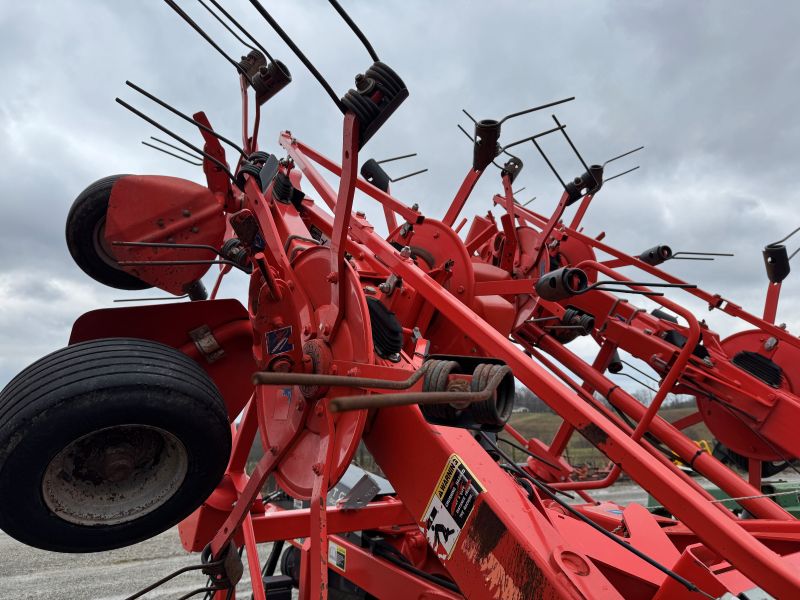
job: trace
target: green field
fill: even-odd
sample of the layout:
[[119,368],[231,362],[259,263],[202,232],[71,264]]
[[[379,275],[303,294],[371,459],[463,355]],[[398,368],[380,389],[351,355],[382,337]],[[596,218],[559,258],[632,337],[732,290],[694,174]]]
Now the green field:
[[[537,438],[549,444],[563,420],[557,415],[550,412],[531,412],[513,414],[510,423],[527,438]],[[577,465],[588,464],[592,466],[602,466],[609,462],[607,458],[576,432],[572,438],[565,454],[568,461],[572,464]],[[682,406],[680,407],[666,407],[659,411],[659,416],[671,422],[697,411],[693,406]],[[712,442],[713,438],[704,423],[686,428],[685,433],[693,440],[704,439]],[[522,460],[522,452],[515,452],[515,459]]]

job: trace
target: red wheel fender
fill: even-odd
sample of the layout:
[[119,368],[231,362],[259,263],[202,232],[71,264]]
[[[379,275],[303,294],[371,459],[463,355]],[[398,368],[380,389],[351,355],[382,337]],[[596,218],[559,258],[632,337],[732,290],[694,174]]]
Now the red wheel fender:
[[225,299],[93,310],[75,320],[69,344],[110,337],[127,337],[151,340],[174,347],[194,359],[210,376],[223,396],[231,422],[239,414],[251,396],[253,389],[251,377],[257,368],[252,352],[252,329],[247,311],[238,300]]

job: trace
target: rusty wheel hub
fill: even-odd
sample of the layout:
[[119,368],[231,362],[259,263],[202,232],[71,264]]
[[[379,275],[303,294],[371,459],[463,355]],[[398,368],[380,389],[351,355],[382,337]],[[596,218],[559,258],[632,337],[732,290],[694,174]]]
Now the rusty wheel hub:
[[121,524],[141,517],[166,503],[180,487],[187,473],[188,459],[186,448],[174,435],[160,428],[142,425],[122,425],[99,430],[79,438],[68,445],[54,457],[46,468],[42,481],[42,492],[45,503],[54,514],[66,521],[85,526]]

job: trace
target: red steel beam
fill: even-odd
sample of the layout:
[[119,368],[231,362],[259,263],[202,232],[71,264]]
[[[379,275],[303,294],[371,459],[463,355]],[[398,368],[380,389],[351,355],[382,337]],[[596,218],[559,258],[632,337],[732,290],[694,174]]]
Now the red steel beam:
[[[333,534],[415,523],[402,502],[392,498],[370,503],[363,507],[355,510],[350,510],[334,506],[327,507],[327,529],[329,534]],[[311,532],[310,518],[311,508],[289,510],[275,510],[253,517],[253,527],[259,543],[290,539],[310,536]]]

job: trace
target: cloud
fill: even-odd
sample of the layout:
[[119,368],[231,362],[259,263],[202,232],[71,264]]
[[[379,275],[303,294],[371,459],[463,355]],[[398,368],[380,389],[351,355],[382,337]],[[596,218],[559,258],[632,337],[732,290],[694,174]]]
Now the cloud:
[[[678,250],[734,251],[737,257],[709,263],[673,262],[667,268],[690,281],[699,282],[755,311],[760,311],[766,284],[759,249],[798,226],[795,158],[800,150],[800,124],[794,108],[800,104],[800,54],[795,31],[800,5],[786,3],[769,7],[727,2],[623,2],[495,3],[414,3],[397,1],[377,3],[351,1],[347,7],[370,37],[382,58],[404,77],[412,96],[365,149],[364,156],[384,157],[416,151],[419,158],[390,167],[394,176],[426,165],[430,172],[394,186],[395,193],[433,217],[441,217],[470,165],[471,147],[455,125],[469,123],[461,108],[480,118],[494,117],[573,94],[578,99],[556,110],[588,161],[596,162],[643,143],[647,150],[608,169],[611,174],[640,162],[642,169],[608,185],[596,199],[584,222],[587,233],[607,232],[606,241],[632,253],[663,242]],[[199,170],[142,147],[138,142],[155,132],[112,101],[119,94],[194,140],[196,133],[123,85],[128,78],[187,112],[205,109],[213,125],[235,139],[240,120],[238,82],[230,66],[162,3],[36,0],[5,5],[0,13],[0,145],[3,216],[0,222],[0,250],[5,259],[0,269],[0,385],[19,367],[66,343],[71,322],[84,310],[104,306],[124,294],[95,285],[72,263],[64,244],[64,221],[72,199],[90,182],[112,173],[162,173],[203,181]],[[285,128],[333,158],[340,154],[340,115],[323,91],[244,0],[224,4],[293,71],[294,82],[264,108],[261,146],[274,150],[278,132]],[[371,60],[333,11],[310,2],[270,2],[271,9],[340,93]],[[518,181],[539,211],[551,211],[559,194],[558,184],[530,146],[520,148],[526,166]],[[502,138],[506,142],[552,126],[550,110],[508,122]],[[495,171],[486,173],[464,211],[466,215],[485,213],[500,185]],[[186,9],[236,58],[243,49],[196,4],[185,2]],[[552,137],[543,142],[563,176],[571,177],[583,170],[560,138]],[[786,281],[778,319],[799,326],[795,280]],[[740,328],[737,322],[702,313],[725,334]],[[241,294],[242,283],[223,288]],[[367,213],[377,221],[381,213],[373,208]]]

